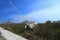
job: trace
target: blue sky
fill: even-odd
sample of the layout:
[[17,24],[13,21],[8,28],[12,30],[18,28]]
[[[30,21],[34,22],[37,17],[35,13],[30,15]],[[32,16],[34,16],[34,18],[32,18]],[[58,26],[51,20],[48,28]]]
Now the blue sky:
[[[13,22],[17,22],[15,23],[21,22],[25,20],[33,21],[40,22],[46,22],[48,20],[55,21],[60,20],[60,0],[11,0],[11,1],[15,6],[17,8],[14,8],[11,4],[10,2],[9,4],[9,0],[0,0],[0,23],[10,20]],[[17,13],[17,11],[18,11],[18,12]]]

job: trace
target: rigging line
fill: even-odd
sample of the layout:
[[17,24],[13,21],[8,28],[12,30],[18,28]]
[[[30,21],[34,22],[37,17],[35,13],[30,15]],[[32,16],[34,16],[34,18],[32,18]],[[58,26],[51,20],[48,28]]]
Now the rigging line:
[[11,0],[8,0],[9,2],[16,11],[17,13],[22,15],[22,17],[26,22],[26,20],[25,16],[23,16],[13,3],[12,4]]
[[9,2],[18,13],[21,14],[20,12],[13,3],[9,0]]

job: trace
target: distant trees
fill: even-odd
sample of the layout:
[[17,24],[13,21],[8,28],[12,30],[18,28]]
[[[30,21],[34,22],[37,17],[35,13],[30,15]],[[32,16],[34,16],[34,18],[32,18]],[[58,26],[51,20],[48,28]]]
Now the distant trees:
[[50,21],[46,21],[46,23],[38,23],[38,25],[37,26],[33,28],[33,32],[31,29],[26,29],[24,28],[25,24],[25,22],[16,24],[17,23],[11,23],[7,24],[9,23],[4,24],[0,24],[0,26],[15,33],[19,35],[21,35],[26,38],[30,40],[60,40],[60,21],[56,21],[52,22]]

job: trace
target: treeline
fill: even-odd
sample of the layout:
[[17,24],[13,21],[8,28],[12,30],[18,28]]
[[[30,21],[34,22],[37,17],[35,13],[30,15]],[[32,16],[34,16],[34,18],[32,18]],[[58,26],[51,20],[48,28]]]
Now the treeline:
[[29,29],[25,29],[24,26],[25,26],[25,22],[19,23],[15,24],[17,23],[8,23],[10,22],[6,23],[0,24],[0,27],[2,27],[8,30],[13,32],[14,33],[22,36],[28,39],[29,40],[60,40],[60,21],[55,21],[53,22],[49,21],[45,22],[47,23],[38,23],[38,25],[37,26],[32,29],[34,30]]

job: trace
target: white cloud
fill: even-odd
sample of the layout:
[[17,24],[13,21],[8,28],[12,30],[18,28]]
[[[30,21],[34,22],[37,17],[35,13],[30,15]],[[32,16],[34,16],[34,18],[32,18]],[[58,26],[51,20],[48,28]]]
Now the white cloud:
[[55,5],[55,6],[44,9],[35,11],[26,15],[29,19],[30,17],[30,21],[33,20],[31,21],[43,22],[44,22],[48,20],[52,20],[52,21],[56,20],[60,20],[60,5]]
[[39,22],[44,22],[48,20],[54,21],[55,20],[60,20],[60,5],[55,5],[55,6],[48,8],[40,10],[34,11],[30,13],[29,12],[26,16],[25,14],[24,17],[20,14],[18,14],[10,15],[11,20],[16,23],[22,22],[26,20]]
[[12,22],[19,23],[25,21],[25,19],[23,15],[17,14],[13,14],[15,15],[11,15],[9,16]]
[[36,1],[32,3],[32,4],[28,6],[28,10],[29,9],[33,11],[42,9],[51,7],[57,4],[60,4],[60,0],[48,0],[42,1],[40,0],[36,0]]

